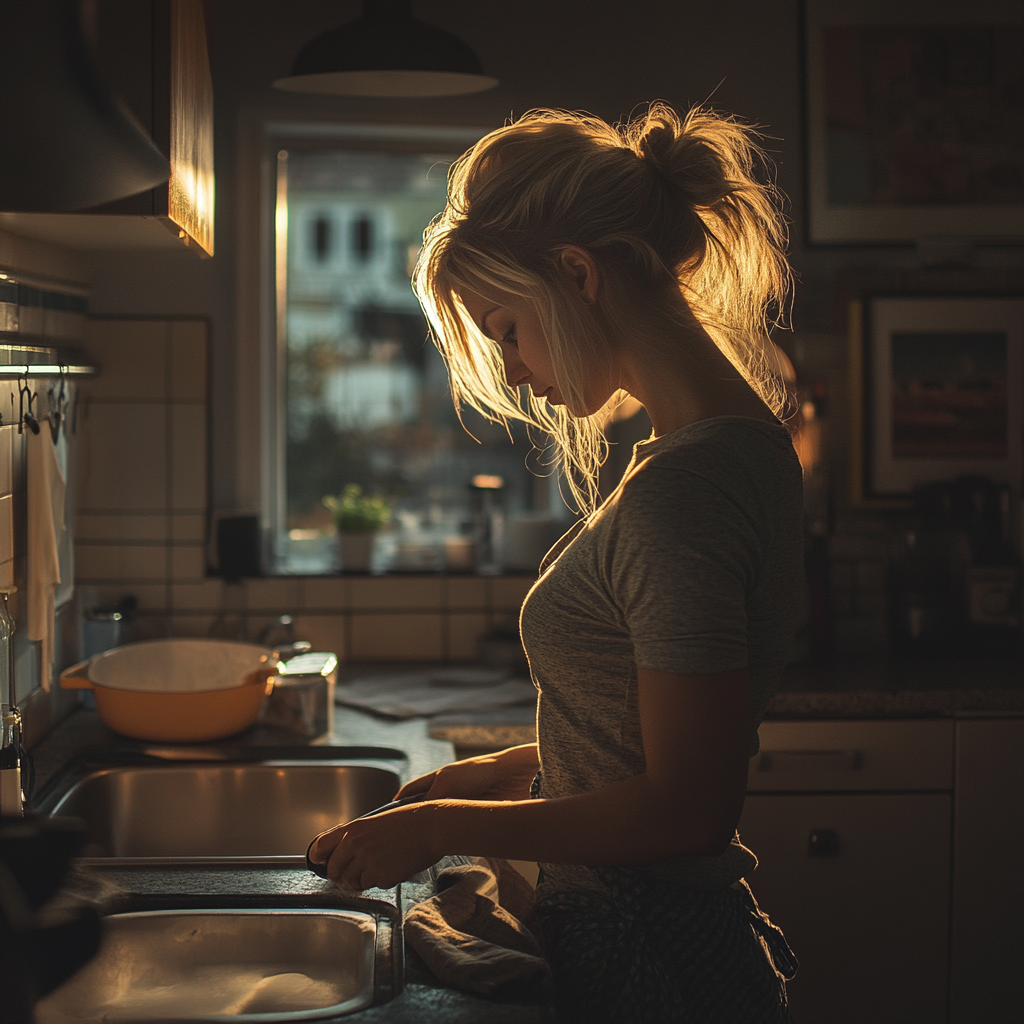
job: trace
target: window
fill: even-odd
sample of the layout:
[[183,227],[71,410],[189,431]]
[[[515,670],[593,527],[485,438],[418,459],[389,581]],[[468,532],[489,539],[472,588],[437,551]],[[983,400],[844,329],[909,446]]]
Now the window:
[[504,524],[529,518],[531,510],[547,511],[552,493],[524,428],[516,423],[509,432],[468,410],[462,415],[468,434],[455,414],[443,361],[427,336],[428,330],[409,281],[426,225],[445,205],[447,168],[473,137],[414,146],[367,139],[283,145],[278,151],[275,230],[279,403],[284,421],[279,431],[277,548],[279,567],[285,572],[331,572],[339,566],[332,516],[322,499],[356,483],[366,493],[384,495],[392,504],[392,525],[375,538],[372,571],[500,571],[503,564],[501,545]]

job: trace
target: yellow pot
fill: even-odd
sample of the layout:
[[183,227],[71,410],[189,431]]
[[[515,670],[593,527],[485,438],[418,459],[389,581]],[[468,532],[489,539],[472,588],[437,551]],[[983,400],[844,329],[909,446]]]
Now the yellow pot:
[[[161,679],[159,688],[147,689],[144,672],[137,680],[139,688],[127,688],[122,679],[117,687],[105,685],[90,678],[91,662],[83,662],[61,672],[60,685],[66,689],[92,689],[100,716],[109,728],[128,737],[159,742],[200,742],[220,739],[241,732],[253,724],[267,695],[272,691],[278,662],[265,656],[261,663],[228,679],[204,679],[201,684],[206,688],[172,689],[175,680]],[[121,651],[131,651],[137,661],[139,644],[119,649],[102,656],[108,670],[111,658]]]

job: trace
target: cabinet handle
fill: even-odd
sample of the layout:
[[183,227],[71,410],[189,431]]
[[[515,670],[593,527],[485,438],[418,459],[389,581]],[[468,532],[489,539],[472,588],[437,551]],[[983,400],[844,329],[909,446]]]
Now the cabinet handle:
[[757,771],[784,771],[791,770],[822,772],[854,771],[863,767],[864,757],[861,750],[767,750],[760,753],[757,765]]
[[808,837],[808,857],[833,857],[838,856],[840,849],[840,837],[834,829],[824,828],[811,830]]

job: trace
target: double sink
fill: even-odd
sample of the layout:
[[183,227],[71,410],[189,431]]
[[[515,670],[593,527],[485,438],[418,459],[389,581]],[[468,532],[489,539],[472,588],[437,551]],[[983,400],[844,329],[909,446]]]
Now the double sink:
[[[401,984],[401,935],[399,902],[346,896],[330,883],[291,874],[282,894],[273,894],[280,868],[304,871],[306,847],[315,834],[389,802],[403,780],[404,754],[394,749],[307,747],[261,753],[259,749],[151,748],[104,755],[101,762],[81,760],[36,805],[40,813],[77,817],[86,823],[81,862],[131,891],[103,921],[104,943],[94,960],[37,1006],[37,1024],[82,1024],[86,1021],[225,1021],[310,1020],[352,1013],[393,996]],[[228,878],[218,869],[236,870],[259,880],[257,893],[234,893],[221,881],[217,896],[192,894],[196,872]],[[142,893],[132,878],[155,875],[164,881],[160,895]],[[176,879],[178,892],[167,892],[167,879]]]

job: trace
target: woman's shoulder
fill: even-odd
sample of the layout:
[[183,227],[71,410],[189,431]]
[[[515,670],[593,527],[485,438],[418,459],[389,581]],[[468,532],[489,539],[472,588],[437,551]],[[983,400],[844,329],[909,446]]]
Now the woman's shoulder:
[[637,491],[659,486],[662,473],[689,474],[731,491],[739,484],[771,481],[799,486],[801,471],[789,430],[781,422],[734,416],[723,416],[699,421],[660,437],[637,445],[635,462],[627,483]]

